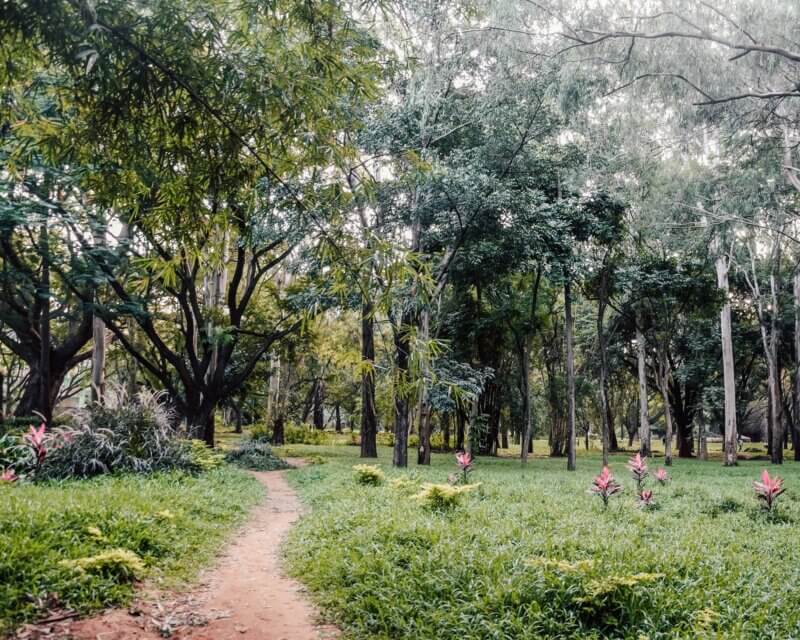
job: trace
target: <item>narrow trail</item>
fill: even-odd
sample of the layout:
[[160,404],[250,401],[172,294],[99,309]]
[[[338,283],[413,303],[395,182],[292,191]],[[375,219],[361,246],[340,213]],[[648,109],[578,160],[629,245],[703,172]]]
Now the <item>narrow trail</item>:
[[[289,486],[282,471],[253,473],[266,488],[267,498],[254,509],[247,524],[241,529],[216,563],[201,574],[199,584],[185,594],[160,594],[144,599],[129,610],[113,610],[94,618],[73,622],[64,637],[76,640],[154,640],[167,637],[183,640],[317,640],[337,637],[338,631],[335,627],[318,624],[316,612],[305,596],[301,585],[283,573],[279,556],[280,544],[288,531],[302,513],[302,506],[294,490]],[[304,464],[299,460],[289,460],[298,467]]]

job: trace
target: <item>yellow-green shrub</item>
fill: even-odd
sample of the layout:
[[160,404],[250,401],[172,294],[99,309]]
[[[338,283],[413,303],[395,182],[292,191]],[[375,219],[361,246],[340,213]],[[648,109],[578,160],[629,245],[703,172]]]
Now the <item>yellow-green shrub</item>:
[[372,465],[359,464],[352,467],[355,474],[356,483],[364,485],[380,485],[385,479],[385,475],[379,467]]
[[414,496],[414,499],[418,501],[425,507],[438,510],[451,508],[458,505],[463,494],[468,493],[480,486],[479,484],[462,485],[456,486],[449,484],[439,484],[425,483],[422,487],[422,491]]
[[104,576],[120,580],[131,581],[141,578],[145,572],[145,566],[141,558],[135,553],[127,549],[115,548],[92,556],[62,561],[62,565],[76,570],[82,573],[90,573]]
[[189,454],[192,466],[200,471],[208,471],[220,467],[223,463],[225,459],[224,454],[217,452],[206,444],[203,440],[193,439],[189,441]]

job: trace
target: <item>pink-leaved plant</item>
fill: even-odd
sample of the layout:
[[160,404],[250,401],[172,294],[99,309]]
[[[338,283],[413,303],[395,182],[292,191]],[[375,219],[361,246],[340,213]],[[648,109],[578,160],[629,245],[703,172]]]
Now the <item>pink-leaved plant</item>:
[[665,485],[670,479],[669,475],[666,469],[662,468],[658,468],[654,473],[655,478],[661,485]]
[[608,503],[610,497],[619,493],[622,491],[622,487],[616,480],[608,467],[604,466],[602,472],[592,480],[592,485],[589,492],[601,497],[606,508]]
[[761,481],[754,481],[753,485],[757,498],[763,501],[763,505],[766,510],[771,511],[777,499],[785,490],[783,487],[783,479],[777,476],[771,478],[766,468],[761,475]]
[[640,508],[647,508],[652,507],[655,503],[653,494],[652,490],[646,489],[642,489],[638,494],[637,499],[637,503]]
[[641,492],[645,480],[648,475],[648,470],[646,458],[642,458],[641,454],[637,452],[635,456],[628,460],[627,467],[637,484],[637,489]]
[[473,462],[471,455],[465,451],[456,453],[456,462],[463,475],[463,482],[466,484],[468,481],[468,475],[471,471]]
[[29,431],[23,438],[26,444],[30,447],[34,454],[36,462],[36,466],[40,467],[44,461],[47,451],[46,442],[45,423],[42,423],[39,428],[31,426]]
[[13,468],[3,468],[0,474],[0,483],[8,483],[8,484],[16,482],[18,478]]

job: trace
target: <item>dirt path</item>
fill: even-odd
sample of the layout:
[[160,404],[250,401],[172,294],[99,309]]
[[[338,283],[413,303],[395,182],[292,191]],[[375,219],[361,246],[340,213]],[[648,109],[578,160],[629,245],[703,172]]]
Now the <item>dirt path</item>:
[[97,617],[71,623],[67,633],[72,635],[42,637],[62,637],[77,640],[153,640],[165,637],[196,640],[318,640],[335,637],[338,631],[333,627],[317,624],[315,611],[306,598],[299,583],[283,575],[279,557],[279,546],[284,536],[303,511],[295,491],[288,485],[283,472],[256,472],[256,476],[266,489],[267,499],[254,509],[246,526],[240,531],[215,566],[201,574],[200,584],[187,594],[161,594],[147,598],[127,611],[113,610]]

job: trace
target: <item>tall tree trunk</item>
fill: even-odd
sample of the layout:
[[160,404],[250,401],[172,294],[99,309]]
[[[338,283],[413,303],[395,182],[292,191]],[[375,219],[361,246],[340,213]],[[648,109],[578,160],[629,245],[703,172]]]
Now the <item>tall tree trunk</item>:
[[615,452],[619,450],[619,445],[616,432],[614,426],[614,416],[611,405],[610,399],[608,379],[606,379],[606,385],[605,396],[608,400],[606,415],[607,413],[606,419],[609,426],[609,448],[611,452]]
[[522,397],[523,421],[523,432],[520,457],[523,463],[527,463],[529,452],[532,442],[532,411],[530,399],[530,354],[531,340],[527,338],[522,341],[522,349],[520,355],[520,389]]
[[567,279],[564,284],[565,312],[566,371],[567,377],[568,412],[567,421],[567,470],[576,470],[576,411],[574,359],[573,339],[574,323],[572,312],[571,282]]
[[456,414],[456,445],[455,447],[457,451],[462,451],[465,447],[466,416],[463,407],[458,407]]
[[607,342],[604,321],[607,303],[608,277],[608,267],[604,263],[601,274],[600,290],[598,298],[597,327],[600,361],[600,377],[599,386],[601,410],[602,430],[601,436],[602,444],[602,458],[604,467],[609,464],[609,455],[611,435],[613,434],[613,427],[610,421],[610,413],[608,393],[608,382]]
[[393,462],[394,467],[407,467],[409,424],[409,407],[408,384],[410,345],[407,330],[408,323],[404,322],[394,332],[396,378],[394,386],[395,424]]
[[323,379],[319,379],[316,385],[313,400],[313,424],[315,429],[320,430],[324,430],[325,426],[324,421],[324,405],[325,387]]
[[672,465],[673,424],[671,404],[669,394],[669,385],[671,374],[669,359],[662,349],[659,355],[659,384],[664,407],[666,427],[665,442],[665,455],[664,462],[667,467]]
[[102,402],[105,391],[105,373],[106,351],[106,328],[103,320],[95,316],[93,320],[91,372],[91,396],[92,402]]
[[777,267],[773,266],[773,272],[770,277],[771,297],[772,297],[770,349],[771,353],[770,371],[771,387],[771,400],[773,408],[773,429],[772,438],[773,448],[771,458],[772,464],[783,464],[784,439],[783,434],[783,405],[781,395],[779,355],[780,332],[779,323],[779,301],[778,296],[779,286],[775,272]]
[[[419,445],[417,463],[421,465],[430,465],[431,461],[431,447],[430,443],[431,435],[431,407],[428,395],[428,356],[423,357],[421,376],[422,380],[422,387],[420,395],[419,410]],[[430,335],[430,309],[426,306],[422,311],[420,315],[420,333],[422,341],[427,343]]]
[[641,326],[642,322],[641,314],[637,314],[636,323],[636,336],[637,346],[638,368],[639,402],[639,426],[640,452],[642,456],[649,457],[651,454],[651,440],[648,407],[648,397],[646,373],[646,358],[645,341]]
[[[95,403],[102,403],[105,391],[106,340],[106,326],[101,318],[95,315],[93,319],[92,334],[91,384],[91,400]],[[105,228],[98,219],[94,235],[95,246],[102,249],[105,245]],[[99,303],[99,291],[95,290],[95,302]]]
[[798,265],[795,271],[793,283],[795,324],[794,327],[794,342],[795,362],[793,386],[793,422],[792,426],[794,461],[800,461],[800,265]]
[[334,408],[335,422],[335,433],[342,433],[342,426],[340,404],[336,403]]
[[732,336],[731,306],[729,299],[728,262],[721,252],[716,259],[717,284],[724,296],[725,301],[720,312],[720,318],[722,350],[724,396],[724,441],[723,454],[724,466],[733,466],[737,464],[738,439],[736,411],[734,359]]
[[49,426],[52,421],[53,401],[51,394],[51,360],[50,303],[51,292],[50,287],[50,262],[48,228],[46,220],[42,226],[40,236],[40,248],[42,255],[41,299],[40,332],[39,386],[38,409],[45,423]]
[[377,458],[377,421],[375,403],[375,389],[374,372],[375,356],[373,307],[368,301],[362,305],[361,316],[361,362],[362,366],[361,383],[361,407],[360,438],[361,442],[360,457],[365,458]]

